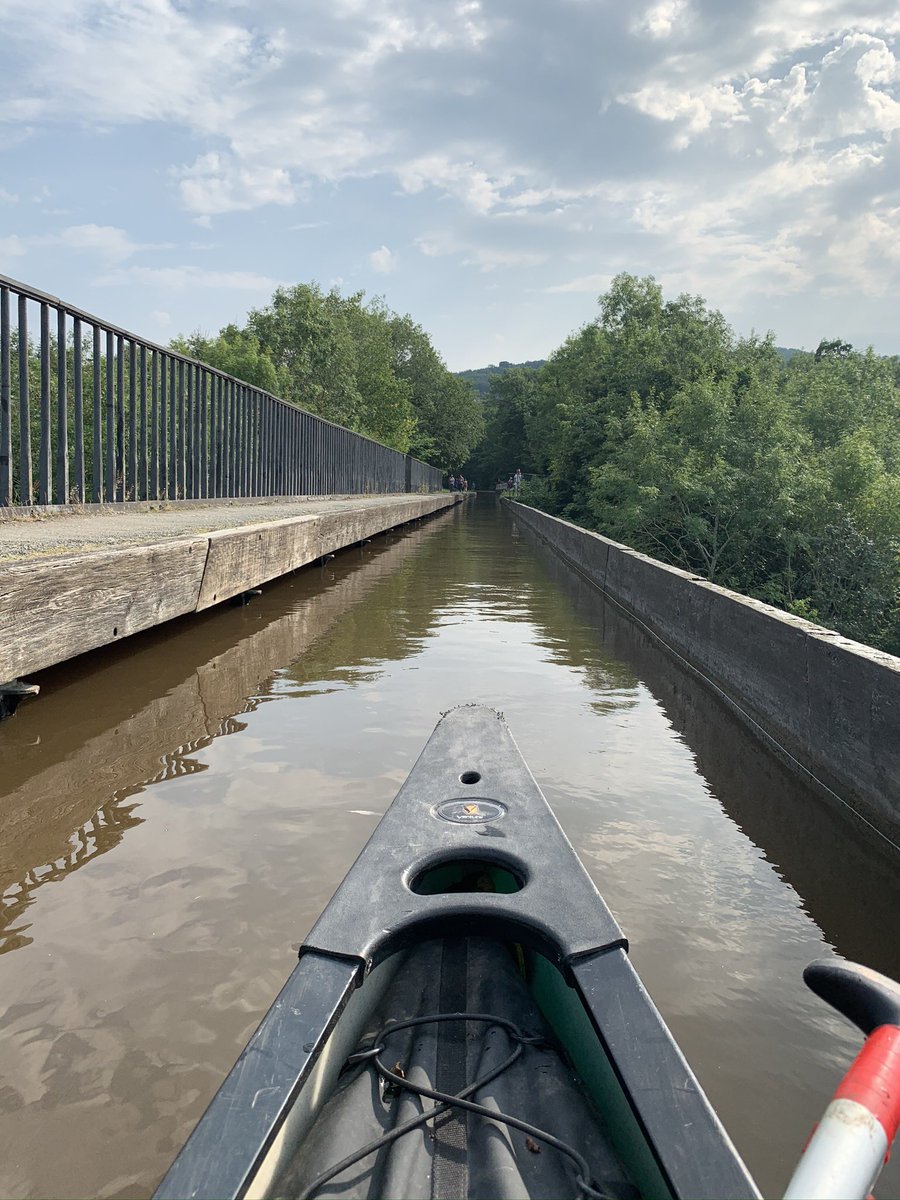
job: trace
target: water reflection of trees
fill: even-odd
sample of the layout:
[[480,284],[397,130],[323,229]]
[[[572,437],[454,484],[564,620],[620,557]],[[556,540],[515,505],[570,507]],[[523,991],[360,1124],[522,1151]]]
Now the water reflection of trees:
[[631,621],[538,539],[526,534],[535,564],[553,584],[576,626],[571,635],[574,658],[598,652],[620,663],[622,672],[634,672],[660,703],[673,728],[691,752],[698,769],[727,813],[795,891],[827,940],[844,956],[863,962],[896,978],[900,973],[900,878],[897,852],[869,833],[857,818],[812,791],[698,681],[683,672],[640,627]]

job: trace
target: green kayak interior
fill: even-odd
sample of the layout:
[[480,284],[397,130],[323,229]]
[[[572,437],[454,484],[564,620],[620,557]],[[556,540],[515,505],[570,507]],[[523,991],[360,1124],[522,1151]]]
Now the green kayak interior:
[[[541,955],[518,944],[475,936],[430,940],[386,960],[353,995],[317,1065],[246,1193],[247,1197],[418,1198],[575,1197],[594,1194],[622,1199],[669,1194],[579,1001],[555,967]],[[450,1107],[389,1142],[391,1132],[429,1111],[437,1103],[379,1076],[371,1057],[347,1065],[354,1052],[381,1045],[380,1062],[411,1084],[456,1096],[485,1076],[494,1076],[468,1095],[472,1101],[498,1114],[494,1117]],[[501,1121],[507,1115],[550,1135],[575,1151],[587,1168],[591,1192],[583,1189],[577,1159],[543,1138]],[[393,1023],[464,1012],[498,1020],[432,1020],[385,1033]],[[333,1175],[334,1167],[372,1146],[372,1150]],[[508,884],[502,877],[483,881],[486,888]],[[512,1056],[514,1061],[494,1074]]]

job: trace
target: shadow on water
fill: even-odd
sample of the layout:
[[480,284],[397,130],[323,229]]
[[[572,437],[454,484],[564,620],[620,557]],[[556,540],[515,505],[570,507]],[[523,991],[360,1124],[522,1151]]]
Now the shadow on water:
[[839,954],[900,979],[900,941],[895,935],[898,924],[898,852],[850,812],[817,795],[773,755],[705,686],[679,668],[651,637],[524,526],[518,526],[550,580],[569,598],[573,616],[561,641],[558,624],[550,631],[564,660],[591,673],[600,647],[623,670],[631,670],[659,701],[675,732],[693,754],[696,766],[725,811],[797,893],[810,916]]
[[[421,619],[396,622],[390,614],[404,608],[403,595],[419,578],[402,567],[441,527],[445,514],[384,535],[361,548],[349,548],[322,567],[310,566],[272,585],[247,607],[222,606],[33,676],[41,684],[40,700],[21,707],[15,718],[0,727],[0,953],[30,944],[24,917],[41,885],[57,882],[118,845],[127,831],[143,823],[135,797],[154,785],[204,771],[207,765],[196,756],[214,740],[246,729],[242,717],[282,695],[301,693],[281,681],[326,680],[337,666],[344,674],[371,658],[400,659],[413,652],[428,630],[432,615],[418,602],[410,607]],[[321,652],[316,646],[340,619],[359,607],[365,611],[362,619],[342,621],[338,639]],[[377,603],[369,603],[376,588],[383,592]]]

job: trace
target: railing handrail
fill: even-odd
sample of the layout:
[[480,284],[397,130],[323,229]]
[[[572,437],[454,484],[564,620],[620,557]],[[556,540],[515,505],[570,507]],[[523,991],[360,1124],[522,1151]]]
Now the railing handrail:
[[[369,435],[339,424],[297,403],[285,399],[255,384],[221,370],[202,360],[150,340],[142,335],[131,332],[53,295],[0,273],[0,286],[5,287],[38,303],[45,303],[66,314],[94,327],[100,326],[104,331],[187,364],[199,366],[225,380],[251,388],[259,394],[276,403],[291,409],[297,409],[336,429],[352,433],[378,446],[402,455],[406,453],[379,441]],[[428,467],[435,466],[411,456],[414,461]]]

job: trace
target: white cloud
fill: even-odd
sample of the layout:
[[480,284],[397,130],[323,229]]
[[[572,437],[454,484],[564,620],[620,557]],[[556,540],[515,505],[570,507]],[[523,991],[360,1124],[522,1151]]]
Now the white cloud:
[[434,188],[459,199],[468,207],[478,213],[487,213],[501,203],[502,190],[512,182],[513,176],[507,173],[493,176],[481,169],[472,161],[455,161],[446,155],[430,154],[408,162],[397,164],[396,173],[404,190],[409,193],[418,193],[427,187]]
[[474,246],[462,259],[463,265],[472,265],[485,272],[503,268],[527,267],[536,267],[546,262],[549,256],[545,252],[526,249],[517,249],[487,246]]
[[516,245],[504,245],[495,240],[485,245],[473,237],[466,240],[458,238],[451,232],[445,230],[434,232],[416,239],[415,245],[424,256],[434,258],[453,256],[463,265],[476,267],[480,272],[488,272],[503,268],[536,267],[547,261],[548,256],[546,252]]
[[576,277],[562,284],[549,286],[544,289],[548,294],[573,293],[589,293],[598,295],[607,289],[613,277],[611,273],[597,273]]
[[369,254],[369,262],[371,266],[376,272],[387,275],[392,273],[396,269],[398,262],[397,258],[386,245],[382,245],[379,249]]
[[133,265],[108,272],[95,281],[98,285],[111,286],[138,284],[144,286],[178,290],[190,288],[212,288],[230,290],[258,292],[268,294],[286,282],[261,274],[243,271],[207,270],[193,266],[164,267],[160,268]]
[[19,196],[3,187],[0,185],[0,202],[13,204],[19,202]]
[[125,231],[117,227],[86,224],[68,227],[59,233],[42,239],[45,244],[54,244],[80,251],[84,251],[110,262],[120,262],[130,257],[141,248],[139,244],[134,242]]
[[102,226],[94,224],[68,226],[57,233],[34,235],[23,238],[16,236],[4,239],[0,244],[7,254],[25,254],[28,247],[59,247],[88,255],[104,263],[115,264],[125,261],[139,251],[169,248],[168,244],[143,245],[134,241],[126,231],[114,226]]
[[[29,0],[5,0],[0,18],[0,69],[15,71],[16,97],[0,110],[0,144],[56,125],[104,134],[126,124],[136,145],[145,124],[158,145],[177,145],[179,162],[158,178],[197,225],[251,230],[253,213],[274,204],[287,211],[283,229],[323,229],[319,237],[292,241],[294,271],[317,255],[319,277],[393,268],[396,256],[386,247],[360,255],[386,235],[380,205],[402,213],[407,240],[440,265],[406,255],[403,272],[448,267],[504,278],[509,269],[530,271],[529,288],[558,299],[601,291],[614,264],[762,307],[772,294],[791,294],[814,306],[824,289],[885,296],[900,289],[900,267],[891,250],[878,255],[878,238],[894,237],[900,197],[900,12],[885,0],[751,0],[730,6],[709,0],[640,0],[634,5],[562,0],[527,6],[516,0],[275,0],[193,5],[171,0],[55,0],[52,22]],[[104,217],[58,244],[123,270],[142,247]],[[256,273],[219,269],[238,289],[285,270],[275,255]],[[185,268],[157,266],[180,289],[214,287]],[[19,247],[37,237],[23,229]],[[466,319],[478,322],[470,300]]]
[[283,167],[256,164],[241,166],[233,158],[211,152],[200,157],[189,167],[180,169],[177,173],[180,179],[179,188],[185,207],[204,216],[254,208],[271,203],[283,205],[294,203],[296,193],[289,174]]
[[75,112],[79,117],[114,124],[142,121],[178,120],[196,129],[213,130],[235,110],[233,95],[240,82],[274,54],[270,45],[241,24],[218,15],[227,7],[209,11],[205,20],[169,0],[54,0],[52,20],[26,0],[5,0],[3,16],[4,34],[19,63],[18,118],[30,121],[64,119]]
[[677,24],[684,21],[688,14],[688,7],[687,0],[660,0],[646,11],[637,23],[636,28],[638,33],[644,32],[655,38],[664,38],[670,35]]
[[19,257],[25,255],[27,251],[26,245],[20,237],[16,235],[10,235],[0,239],[0,259],[6,258]]

